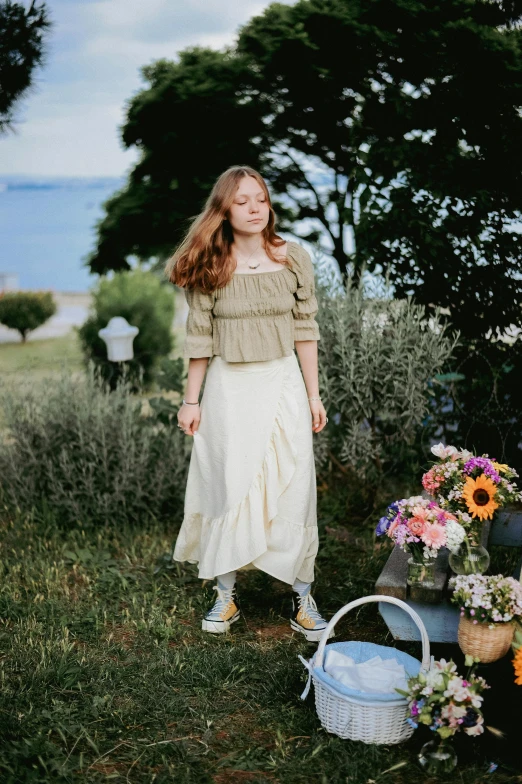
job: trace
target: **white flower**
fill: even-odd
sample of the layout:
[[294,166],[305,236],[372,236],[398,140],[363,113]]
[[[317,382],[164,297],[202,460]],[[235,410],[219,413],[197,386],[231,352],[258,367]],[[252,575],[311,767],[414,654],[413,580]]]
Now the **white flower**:
[[447,689],[444,692],[444,696],[449,697],[453,696],[457,702],[464,702],[468,698],[469,694],[467,688],[463,686],[462,678],[458,677],[454,677],[449,681]]
[[484,720],[482,716],[478,716],[476,725],[472,727],[467,727],[463,729],[465,733],[472,736],[482,734],[484,730],[483,725]]
[[434,690],[443,685],[444,680],[441,672],[436,670],[431,670],[427,673],[426,678],[427,686],[432,687]]
[[450,519],[446,521],[445,532],[446,530],[447,546],[450,551],[455,552],[464,540],[466,535],[465,529],[458,523]]
[[466,461],[473,457],[473,453],[465,449],[458,451],[458,457]]
[[441,442],[439,444],[431,447],[431,452],[438,457],[442,459],[458,454],[458,450],[453,446],[444,446]]

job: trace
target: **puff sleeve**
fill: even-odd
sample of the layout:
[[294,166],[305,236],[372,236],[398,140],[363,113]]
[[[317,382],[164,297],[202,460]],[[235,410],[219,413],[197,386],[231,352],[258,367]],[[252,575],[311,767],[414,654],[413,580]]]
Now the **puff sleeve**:
[[315,285],[314,268],[309,253],[299,245],[299,252],[296,261],[295,270],[298,280],[298,288],[294,294],[295,304],[292,310],[294,321],[294,340],[320,340],[319,326],[315,318],[318,311],[318,305],[315,293]]
[[189,311],[186,323],[186,336],[183,348],[183,357],[188,358],[213,357],[213,309],[215,298],[215,293],[206,294],[196,287],[191,289],[185,289],[185,298],[189,306]]

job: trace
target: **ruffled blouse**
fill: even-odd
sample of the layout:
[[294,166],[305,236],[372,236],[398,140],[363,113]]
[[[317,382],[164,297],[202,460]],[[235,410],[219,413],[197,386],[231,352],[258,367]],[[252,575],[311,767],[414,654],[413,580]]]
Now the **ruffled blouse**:
[[225,361],[236,362],[263,361],[289,355],[293,352],[295,340],[320,340],[319,326],[315,318],[318,308],[315,292],[314,268],[309,253],[296,242],[287,242],[287,254],[293,262],[292,268],[282,265],[281,269],[258,273],[235,273],[229,283],[209,294],[204,293],[198,288],[184,290],[189,309],[183,353],[184,358],[199,358],[220,355]]

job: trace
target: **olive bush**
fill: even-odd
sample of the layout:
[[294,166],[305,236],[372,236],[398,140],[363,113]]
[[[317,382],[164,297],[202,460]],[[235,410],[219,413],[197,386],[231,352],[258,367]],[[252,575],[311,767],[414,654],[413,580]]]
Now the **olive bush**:
[[322,269],[315,286],[320,309],[317,317],[322,337],[318,344],[321,395],[328,413],[329,423],[315,442],[316,458],[319,468],[333,464],[370,485],[387,472],[399,469],[418,439],[419,431],[429,411],[433,385],[458,342],[458,335],[450,335],[437,310],[428,317],[424,307],[416,305],[410,299],[396,300],[384,297],[371,298],[365,295],[363,286],[348,285],[346,289]]
[[79,328],[79,335],[84,355],[87,361],[95,362],[103,376],[114,386],[118,381],[121,369],[116,363],[108,361],[106,345],[99,336],[98,331],[107,326],[108,321],[115,316],[122,316],[132,325],[139,328],[139,332],[134,341],[134,359],[126,364],[126,370],[133,379],[140,378],[146,383],[150,382],[161,359],[168,356],[173,346],[172,324],[174,315],[175,301],[172,287],[164,283],[150,271],[138,269],[116,273],[112,278],[101,278],[93,292],[92,311],[85,323]]

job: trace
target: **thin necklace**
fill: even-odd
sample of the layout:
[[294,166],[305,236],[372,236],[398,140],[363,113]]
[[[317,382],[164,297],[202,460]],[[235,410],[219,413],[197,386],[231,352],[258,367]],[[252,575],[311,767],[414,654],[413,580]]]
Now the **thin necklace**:
[[[256,269],[260,264],[260,260],[256,265],[252,265],[248,263],[254,254],[260,249],[261,245],[261,243],[250,255],[247,260],[248,267],[251,269]],[[236,248],[236,256],[240,256],[239,255]]]

